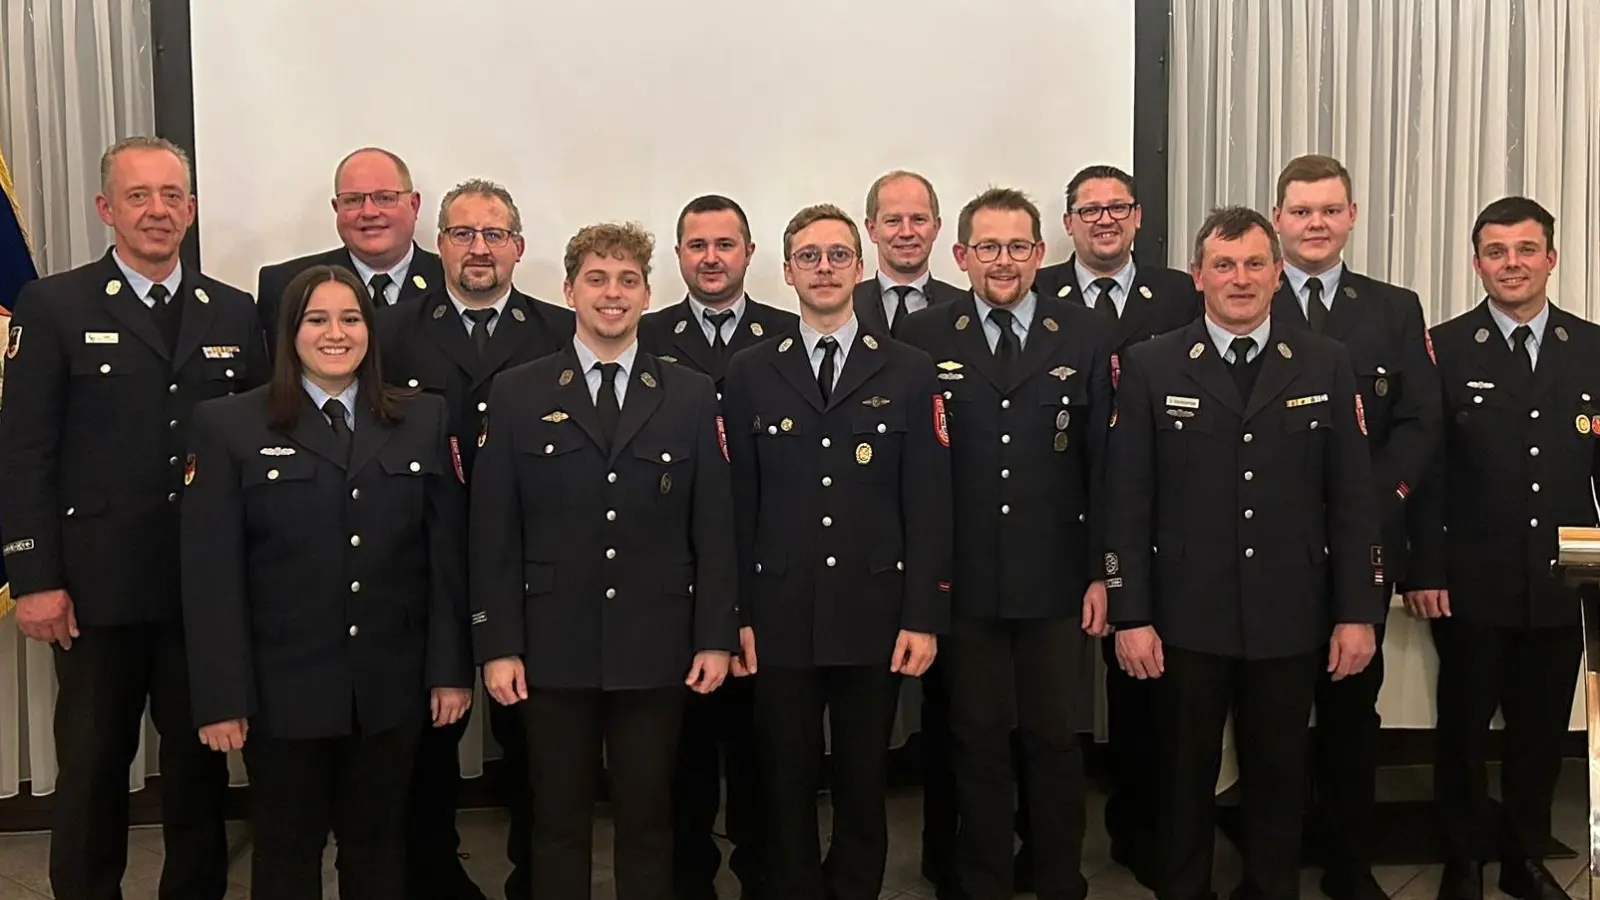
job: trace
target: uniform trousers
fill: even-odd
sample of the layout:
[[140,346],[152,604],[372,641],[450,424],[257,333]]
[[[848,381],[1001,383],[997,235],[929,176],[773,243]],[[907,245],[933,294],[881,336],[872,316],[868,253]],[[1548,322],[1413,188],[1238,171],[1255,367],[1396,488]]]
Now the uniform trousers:
[[1224,728],[1229,711],[1233,712],[1241,789],[1243,881],[1237,896],[1251,900],[1293,900],[1299,896],[1299,869],[1310,714],[1319,672],[1325,667],[1325,651],[1272,659],[1248,660],[1186,650],[1168,643],[1163,646],[1165,669],[1158,681],[1158,716],[1161,738],[1161,829],[1157,836],[1161,855],[1157,895],[1160,900],[1201,900],[1211,897],[1215,820],[1215,786],[1219,774]]
[[[901,678],[890,672],[886,652],[883,665],[792,668],[761,666],[755,685],[755,718],[768,815],[766,897],[773,900],[876,900],[882,888],[888,845],[886,800],[888,746]],[[817,800],[824,754],[824,714],[826,710],[830,741],[825,746],[831,765],[832,838],[826,861],[822,860],[818,839]]]
[[615,826],[615,879],[617,900],[670,900],[673,888],[672,861],[673,840],[671,794],[686,688],[677,686],[636,690],[560,689],[531,688],[528,699],[519,703],[527,741],[533,797],[531,894],[541,900],[586,900],[590,895],[594,806],[604,757]]
[[1384,675],[1383,644],[1386,626],[1378,625],[1375,630],[1377,653],[1361,673],[1335,681],[1324,665],[1315,692],[1316,724],[1312,732],[1316,807],[1323,868],[1330,873],[1354,876],[1371,872],[1370,836],[1375,824],[1375,778],[1381,721],[1376,705]]
[[[1452,617],[1433,620],[1432,633],[1439,660],[1434,795],[1451,861],[1490,861],[1495,855],[1512,862],[1540,858],[1550,836],[1550,810],[1561,765],[1561,742],[1566,730],[1584,645],[1579,625],[1538,628],[1501,627]],[[1490,724],[1498,708],[1505,723],[1501,791],[1503,799],[1501,821],[1495,821],[1487,790],[1486,761]]]
[[1102,655],[1106,666],[1107,742],[1111,788],[1104,813],[1104,823],[1118,858],[1140,867],[1149,867],[1155,859],[1159,769],[1157,711],[1158,681],[1137,679],[1122,670],[1116,656],[1115,639],[1114,635],[1102,639]]
[[176,619],[167,622],[121,626],[82,626],[70,650],[53,649],[58,687],[54,724],[59,775],[53,803],[49,866],[52,893],[63,900],[120,900],[128,847],[129,769],[137,752],[148,697],[151,715],[161,737],[159,753],[162,826],[165,856],[158,895],[161,900],[220,900],[227,888],[227,846],[223,812],[228,782],[226,757],[199,743],[191,709],[184,631]]
[[406,888],[406,808],[420,731],[412,724],[368,734],[306,739],[276,738],[253,732],[246,737],[244,755],[251,782],[253,841],[251,896],[257,900],[319,900],[322,896],[322,858],[330,829],[336,842],[339,894],[342,900],[390,900],[403,896]]
[[762,877],[762,810],[754,727],[754,678],[729,678],[710,695],[691,694],[687,697],[674,784],[674,867],[677,900],[716,900],[715,878],[723,859],[713,837],[716,817],[722,805],[724,771],[726,779],[726,834],[734,848],[729,859],[729,868],[739,879],[745,900],[756,900]]

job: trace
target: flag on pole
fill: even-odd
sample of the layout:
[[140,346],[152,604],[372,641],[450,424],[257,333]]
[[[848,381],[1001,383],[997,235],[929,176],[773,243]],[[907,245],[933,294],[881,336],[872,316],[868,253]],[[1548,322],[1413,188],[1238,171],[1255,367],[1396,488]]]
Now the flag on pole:
[[[5,333],[8,346],[10,338],[9,315],[24,285],[38,276],[16,196],[14,184],[4,158],[3,151],[0,151],[0,225],[0,315],[1,333]],[[0,560],[0,619],[9,614],[15,605],[10,593],[9,581],[4,572],[3,560]]]

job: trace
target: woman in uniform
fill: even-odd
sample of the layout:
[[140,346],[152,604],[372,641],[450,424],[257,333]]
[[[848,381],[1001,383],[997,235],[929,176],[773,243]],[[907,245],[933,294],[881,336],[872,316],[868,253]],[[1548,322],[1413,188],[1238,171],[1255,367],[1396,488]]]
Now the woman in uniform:
[[182,520],[183,608],[199,739],[216,751],[242,749],[252,785],[252,895],[260,900],[316,900],[321,897],[321,856],[330,828],[338,843],[340,896],[348,900],[403,897],[405,800],[424,716],[437,728],[460,719],[470,702],[474,674],[465,611],[465,496],[446,436],[443,400],[387,388],[380,376],[378,348],[368,340],[374,312],[366,289],[344,268],[319,266],[305,271],[288,285],[277,326],[278,353],[269,385],[201,404],[195,411]]

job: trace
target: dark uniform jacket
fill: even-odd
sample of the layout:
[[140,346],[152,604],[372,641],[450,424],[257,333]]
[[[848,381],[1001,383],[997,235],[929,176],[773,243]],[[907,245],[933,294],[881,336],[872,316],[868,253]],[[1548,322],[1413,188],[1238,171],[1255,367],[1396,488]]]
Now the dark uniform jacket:
[[1016,372],[1004,373],[989,346],[975,299],[969,293],[963,300],[916,312],[903,325],[904,339],[932,355],[950,422],[955,518],[954,612],[960,616],[1011,619],[1078,617],[1088,583],[1101,577],[1102,546],[1100,500],[1111,399],[1109,326],[1085,309],[1050,297],[1039,297]]
[[663,687],[683,683],[696,651],[737,649],[736,571],[731,482],[714,392],[709,377],[638,352],[613,444],[606,450],[597,411],[571,343],[562,352],[509,370],[496,378],[489,401],[494,413],[481,445],[472,483],[470,568],[473,635],[478,662],[521,655],[530,687],[624,689]]
[[422,395],[401,403],[402,422],[385,427],[359,402],[349,462],[341,462],[327,418],[307,398],[296,426],[287,434],[270,429],[266,387],[197,408],[182,526],[184,616],[196,725],[248,717],[253,730],[274,738],[326,738],[423,724],[430,687],[471,688],[474,677],[465,618],[465,493],[451,470],[442,399]]
[[71,595],[79,624],[99,626],[159,621],[179,614],[178,533],[184,457],[191,413],[196,403],[250,388],[268,377],[264,343],[249,296],[188,268],[174,302],[184,303],[175,353],[169,352],[155,320],[109,253],[99,261],[27,285],[18,301],[12,323],[4,405],[0,412],[0,520],[3,524],[5,562],[14,596],[63,587]]
[[740,353],[730,365],[725,405],[737,511],[742,622],[754,627],[759,661],[772,666],[888,665],[899,630],[938,634],[948,628],[951,537],[950,465],[944,405],[928,355],[861,324],[829,400],[825,405],[802,338],[790,336]]
[[[1136,264],[1133,281],[1121,315],[1113,329],[1112,344],[1117,353],[1125,352],[1133,344],[1187,325],[1203,314],[1203,300],[1188,273],[1171,269]],[[1084,292],[1092,289],[1092,285],[1078,283],[1075,255],[1062,263],[1042,268],[1036,276],[1036,292],[1042,297],[1057,297],[1088,310]]]
[[[353,273],[357,271],[350,252],[342,247],[262,267],[258,274],[258,312],[270,352],[275,352],[278,317],[285,290],[294,277],[309,268],[320,265],[343,267]],[[413,255],[404,281],[398,285],[397,305],[419,297],[430,290],[442,287],[444,283],[443,265],[439,256],[413,243]]]
[[714,382],[719,402],[724,392],[724,377],[732,355],[770,339],[797,334],[798,317],[795,313],[755,301],[746,296],[744,312],[729,343],[726,355],[719,358],[714,354],[701,323],[695,320],[694,309],[687,298],[674,305],[643,316],[639,328],[639,341],[641,350],[710,376]]
[[[1363,403],[1372,460],[1374,505],[1381,523],[1386,574],[1392,583],[1406,579],[1409,551],[1406,530],[1406,503],[1421,483],[1435,455],[1443,428],[1439,405],[1439,379],[1430,353],[1420,300],[1414,292],[1343,269],[1322,335],[1343,342],[1349,354]],[[1303,308],[1285,276],[1273,304],[1273,318],[1301,329],[1309,327]]]
[[1106,571],[1113,625],[1154,624],[1163,642],[1188,650],[1236,658],[1259,659],[1299,655],[1325,647],[1335,623],[1383,623],[1387,609],[1376,518],[1372,506],[1370,463],[1353,374],[1344,348],[1336,342],[1274,321],[1251,397],[1245,402],[1202,320],[1134,347],[1124,361],[1111,440]]
[[1591,488],[1600,465],[1600,328],[1551,304],[1533,375],[1519,374],[1505,337],[1490,315],[1487,299],[1471,311],[1433,328],[1432,336],[1442,387],[1445,435],[1434,476],[1416,502],[1415,560],[1407,588],[1448,588],[1453,617],[1483,624],[1513,627],[1575,626],[1581,622],[1576,594],[1552,576],[1559,527],[1600,525]]
[[[884,295],[878,276],[874,274],[856,285],[853,292],[853,306],[855,314],[863,326],[880,335],[890,334],[890,322],[884,311]],[[929,276],[923,292],[929,308],[957,301],[968,294],[967,290]]]
[[447,428],[453,459],[461,462],[457,473],[464,482],[470,474],[476,450],[476,438],[489,411],[488,402],[493,376],[509,368],[557,352],[572,341],[575,326],[572,310],[549,304],[512,290],[490,336],[484,355],[480,357],[457,309],[442,286],[412,303],[397,304],[377,310],[377,323],[385,380],[391,384],[439,395],[445,399],[449,416]]

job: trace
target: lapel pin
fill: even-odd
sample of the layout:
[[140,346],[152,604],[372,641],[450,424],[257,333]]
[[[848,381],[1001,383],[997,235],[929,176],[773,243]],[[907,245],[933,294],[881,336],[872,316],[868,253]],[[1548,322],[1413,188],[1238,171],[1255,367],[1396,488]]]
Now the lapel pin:
[[193,293],[196,298],[203,304],[209,304],[209,298],[204,289],[196,288]]
[[1382,397],[1386,396],[1389,391],[1389,384],[1386,377],[1380,377],[1375,380],[1374,389],[1377,396]]
[[964,367],[960,362],[951,360],[937,362],[937,367],[946,371],[955,371]]
[[679,320],[674,327],[674,334],[682,334],[685,330],[687,326],[687,320]]
[[432,318],[436,319],[442,319],[446,313],[444,304],[436,306],[432,314]]
[[794,424],[793,418],[785,417],[780,420],[779,426],[782,431],[786,433],[792,431]]
[[967,315],[961,315],[956,321],[954,325],[955,329],[959,331],[965,330],[971,321]]
[[1069,297],[1073,289],[1072,285],[1064,285],[1064,286],[1058,290],[1057,296],[1061,298]]
[[787,352],[793,344],[793,338],[785,338],[780,344],[778,348],[779,352]]
[[750,325],[750,331],[752,335],[758,338],[762,337],[764,334],[763,326],[758,322],[752,322]]
[[678,361],[676,357],[670,356],[658,356],[659,359],[665,362],[676,364]]
[[570,417],[563,411],[558,409],[542,417],[543,421],[554,423],[560,423],[565,421]]
[[1189,352],[1189,357],[1192,359],[1197,359],[1204,353],[1204,346],[1203,342],[1196,342],[1191,348]]
[[422,275],[418,274],[413,276],[412,281],[416,288],[420,290],[426,290],[428,286],[426,281]]
[[1058,412],[1055,423],[1058,431],[1065,431],[1068,427],[1070,423],[1070,413],[1066,410],[1062,410]]
[[512,316],[517,322],[521,323],[526,321],[526,315],[522,309],[518,308],[514,308],[512,311]]
[[1058,380],[1064,380],[1073,375],[1076,374],[1076,370],[1070,367],[1061,366],[1048,371],[1051,375],[1058,378]]
[[855,449],[855,459],[858,464],[863,466],[867,465],[871,462],[873,455],[873,450],[869,443],[864,442],[857,445]]
[[114,279],[107,283],[104,290],[107,296],[114,296],[118,294],[122,288],[122,281]]
[[868,349],[873,350],[878,349],[878,341],[870,334],[863,337],[862,342]]
[[1565,326],[1557,326],[1555,329],[1555,334],[1559,341],[1564,342],[1568,341],[1569,337],[1568,333],[1564,327]]
[[1348,298],[1352,299],[1356,298],[1357,294],[1356,290],[1352,287],[1346,286],[1343,290],[1344,295]]
[[1475,343],[1482,344],[1486,343],[1489,337],[1489,331],[1485,328],[1480,328],[1475,332],[1474,337]]
[[874,408],[880,408],[891,403],[890,399],[876,395],[862,401],[862,404]]
[[651,388],[657,387],[657,381],[651,373],[647,372],[643,372],[640,376],[640,380],[646,387]]
[[1045,317],[1043,320],[1043,324],[1046,330],[1053,333],[1059,331],[1059,326],[1053,318],[1049,317]]
[[1152,298],[1152,292],[1147,285],[1141,285],[1139,289],[1140,295],[1147,300]]
[[1291,359],[1293,355],[1291,350],[1287,343],[1280,341],[1276,346],[1282,357],[1286,359]]
[[569,368],[562,371],[557,382],[561,386],[566,386],[573,380],[574,374],[573,370]]

